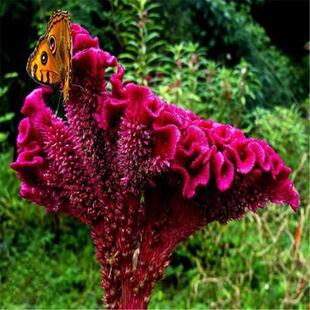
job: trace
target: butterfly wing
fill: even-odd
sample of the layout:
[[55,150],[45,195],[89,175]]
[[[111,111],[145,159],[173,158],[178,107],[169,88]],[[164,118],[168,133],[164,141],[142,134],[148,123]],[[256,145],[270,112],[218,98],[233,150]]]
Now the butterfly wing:
[[[71,24],[69,14],[65,11],[56,11],[53,15],[48,25],[47,35],[47,39],[50,44],[51,49],[54,53],[58,65],[59,63],[61,84],[63,93],[64,101],[65,103],[67,100],[69,95],[69,91],[71,80],[71,70],[72,48],[72,43]],[[56,38],[55,42],[53,38]],[[56,46],[53,45],[56,42]]]
[[55,85],[61,83],[61,76],[60,72],[59,65],[50,50],[45,36],[41,37],[36,48],[30,56],[28,60],[26,69],[28,73],[34,80],[40,84],[45,85]]
[[27,67],[27,71],[32,78],[37,82],[44,85],[54,85],[61,84],[63,92],[64,100],[66,102],[68,98],[70,85],[71,72],[72,38],[70,26],[70,18],[68,13],[64,11],[55,11],[48,24],[46,34],[40,38],[38,45],[28,59]]

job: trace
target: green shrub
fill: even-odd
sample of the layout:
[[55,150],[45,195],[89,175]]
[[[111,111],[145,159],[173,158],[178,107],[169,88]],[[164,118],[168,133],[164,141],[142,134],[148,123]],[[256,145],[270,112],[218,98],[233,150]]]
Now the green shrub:
[[255,119],[254,124],[254,134],[259,137],[267,140],[279,153],[285,163],[295,170],[299,167],[301,159],[308,151],[308,134],[306,124],[306,120],[303,119],[296,108],[288,108],[279,106],[275,106],[271,111],[263,108],[257,108],[254,112]]
[[[309,69],[308,63],[302,63],[298,64],[274,46],[263,27],[258,24],[253,18],[251,12],[252,7],[262,4],[265,1],[259,0],[236,1],[218,0],[173,0],[167,5],[162,0],[164,13],[170,17],[166,20],[166,24],[165,28],[168,28],[172,20],[176,27],[173,37],[177,37],[193,39],[207,50],[212,59],[218,62],[226,63],[230,66],[239,62],[242,58],[253,67],[255,73],[263,87],[256,92],[255,105],[266,106],[278,105],[283,102],[291,102],[296,104],[307,96]],[[162,34],[166,37],[171,37],[171,32]],[[169,38],[169,42],[174,41]]]
[[255,100],[255,93],[260,87],[259,81],[250,65],[244,61],[232,68],[218,65],[213,61],[207,59],[205,51],[197,44],[191,43],[183,43],[169,48],[170,55],[169,70],[166,70],[161,82],[157,87],[159,94],[168,101],[192,110],[197,113],[206,118],[212,118],[219,122],[223,122],[230,123],[239,127],[244,127],[246,123],[247,104],[248,100]]
[[266,139],[278,152],[286,164],[293,169],[293,177],[295,181],[295,184],[300,194],[302,203],[307,205],[309,202],[309,136],[309,121],[303,118],[297,109],[293,107],[289,108],[277,106],[271,110],[267,110],[262,108],[257,108],[254,112],[255,121],[254,123],[253,134],[258,137]]

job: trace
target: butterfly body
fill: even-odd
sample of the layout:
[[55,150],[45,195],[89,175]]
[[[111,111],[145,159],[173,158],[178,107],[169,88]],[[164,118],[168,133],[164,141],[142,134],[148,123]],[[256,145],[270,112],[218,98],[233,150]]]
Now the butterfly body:
[[70,19],[69,14],[65,11],[55,11],[48,24],[45,35],[41,37],[34,51],[29,57],[26,69],[29,75],[39,84],[52,86],[60,84],[63,92],[64,102],[66,102],[69,96],[69,92],[71,75],[72,43],[72,38],[70,26]]

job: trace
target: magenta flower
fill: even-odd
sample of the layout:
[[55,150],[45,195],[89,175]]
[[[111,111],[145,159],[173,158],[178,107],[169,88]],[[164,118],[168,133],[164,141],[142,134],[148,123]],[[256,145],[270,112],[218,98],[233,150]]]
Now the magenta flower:
[[[157,97],[149,88],[123,82],[124,70],[115,57],[100,49],[96,38],[92,38],[86,30],[76,24],[72,26],[73,40],[73,78],[69,101],[65,104],[66,120],[56,117],[46,103],[52,92],[49,88],[38,88],[28,95],[21,111],[25,116],[19,126],[19,134],[17,139],[18,159],[10,165],[16,172],[21,181],[20,196],[44,207],[50,212],[64,212],[92,226],[92,237],[101,267],[106,306],[110,308],[146,308],[152,289],[162,276],[175,246],[196,230],[213,221],[224,223],[231,219],[238,219],[249,210],[254,211],[265,206],[269,201],[281,204],[289,204],[295,211],[298,207],[298,195],[289,179],[290,170],[272,148],[264,141],[248,138],[238,129],[209,120],[202,120],[191,112],[167,103]],[[116,67],[116,73],[111,74],[109,86],[105,78],[106,67]]]

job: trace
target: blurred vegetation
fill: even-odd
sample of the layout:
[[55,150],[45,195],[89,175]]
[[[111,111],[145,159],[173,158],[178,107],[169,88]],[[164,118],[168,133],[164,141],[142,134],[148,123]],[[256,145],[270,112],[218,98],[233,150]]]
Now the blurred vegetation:
[[[252,8],[263,4],[262,0],[231,1],[219,0],[104,0],[7,1],[0,1],[0,15],[2,22],[22,22],[26,35],[22,41],[23,46],[5,46],[1,50],[0,98],[1,102],[0,127],[0,221],[0,308],[101,308],[100,272],[89,236],[89,229],[66,217],[52,216],[18,197],[19,182],[8,165],[13,159],[13,143],[20,117],[19,111],[23,98],[35,85],[25,76],[24,68],[27,58],[38,38],[44,32],[47,21],[53,10],[61,8],[69,11],[74,22],[80,23],[100,39],[101,46],[118,57],[127,70],[126,79],[152,87],[156,93],[168,101],[190,109],[204,117],[238,126],[250,135],[265,139],[277,150],[288,165],[292,167],[295,184],[301,195],[301,207],[296,215],[289,208],[274,206],[223,226],[213,223],[178,247],[172,258],[165,277],[157,286],[150,303],[150,308],[215,308],[306,309],[309,304],[309,278],[310,274],[309,219],[309,56],[298,62],[278,49],[252,16]],[[24,59],[20,59],[19,51],[25,51]]]

